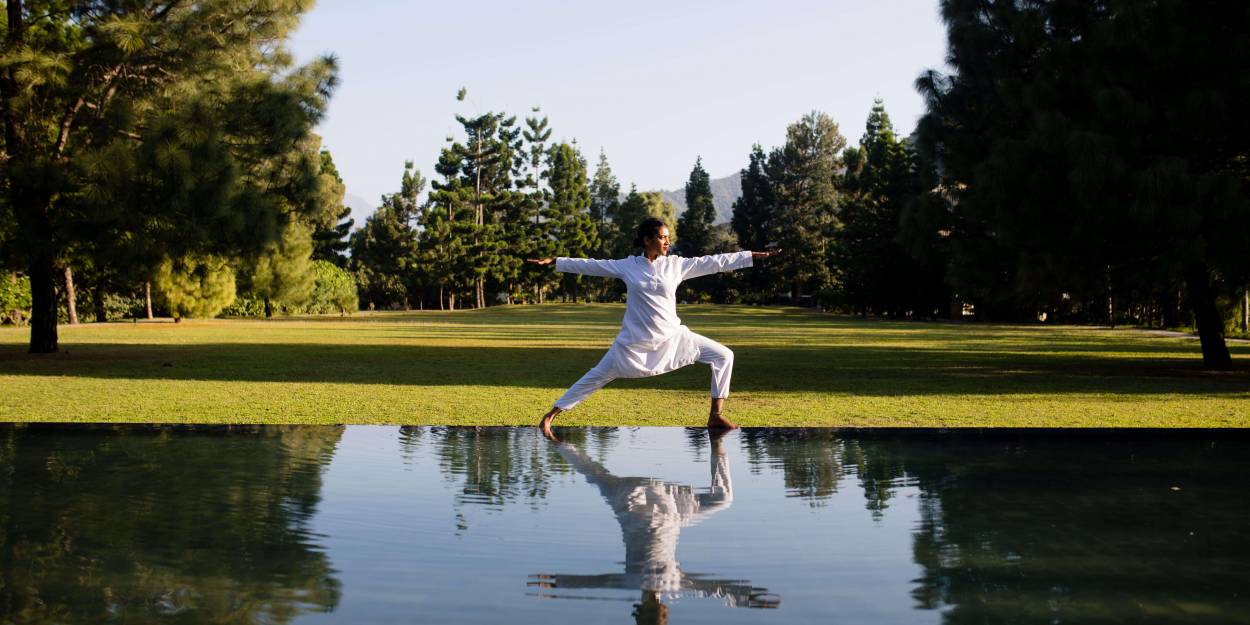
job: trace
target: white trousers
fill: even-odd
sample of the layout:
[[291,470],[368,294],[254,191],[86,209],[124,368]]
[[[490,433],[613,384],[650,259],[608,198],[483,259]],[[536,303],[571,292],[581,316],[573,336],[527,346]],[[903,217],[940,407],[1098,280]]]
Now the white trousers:
[[[734,358],[732,350],[713,340],[692,332],[688,335],[697,347],[697,357],[694,362],[710,364],[712,373],[710,393],[712,398],[728,398]],[[621,376],[614,371],[612,355],[610,351],[599,363],[574,384],[555,402],[555,406],[563,410],[570,410],[595,392]]]

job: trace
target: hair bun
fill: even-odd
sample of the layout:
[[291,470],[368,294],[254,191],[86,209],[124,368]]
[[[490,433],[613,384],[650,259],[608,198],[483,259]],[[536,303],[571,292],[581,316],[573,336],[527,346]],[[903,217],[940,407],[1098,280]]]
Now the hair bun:
[[633,242],[632,245],[635,247],[644,247],[644,244],[641,237],[636,237]]

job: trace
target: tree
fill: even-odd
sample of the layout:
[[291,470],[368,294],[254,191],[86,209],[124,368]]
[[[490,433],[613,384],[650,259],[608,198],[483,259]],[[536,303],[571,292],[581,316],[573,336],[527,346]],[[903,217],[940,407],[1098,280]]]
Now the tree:
[[1090,3],[972,3],[951,1],[942,3],[955,73],[947,77],[932,71],[917,81],[929,104],[920,126],[922,144],[942,171],[941,185],[952,195],[953,281],[1005,294],[1020,308],[1036,310],[1064,296],[1101,305],[1104,320],[1114,321],[1135,297],[1165,302],[1179,289],[1198,327],[1205,367],[1220,369],[1231,366],[1217,300],[1250,278],[1250,258],[1239,251],[1250,245],[1250,119],[1242,113],[1250,102],[1250,84],[1228,77],[1248,74],[1250,53],[1238,26],[1250,20],[1250,6],[1220,2],[1200,9],[1176,0],[1142,3],[1114,0]]
[[[536,115],[525,118],[525,128],[521,134],[521,143],[515,152],[513,177],[516,189],[511,193],[503,225],[503,234],[513,258],[518,260],[527,256],[551,256],[546,224],[541,223],[541,215],[550,195],[543,183],[547,178],[546,161],[547,143],[552,133],[546,116],[539,118],[540,107],[536,106],[531,110]],[[542,301],[543,293],[551,282],[550,272],[518,264],[509,277],[508,301],[512,302],[524,293],[532,293],[534,301]]]
[[405,163],[399,192],[382,196],[380,205],[360,229],[352,234],[352,269],[361,295],[371,309],[392,306],[408,306],[415,272],[420,263],[416,225],[421,218],[418,198],[425,185],[425,180],[411,161]]
[[[513,187],[511,175],[520,157],[521,130],[515,127],[516,118],[492,111],[474,117],[456,116],[465,134],[465,143],[449,140],[451,145],[443,150],[437,172],[444,177],[444,182],[434,182],[430,203],[444,211],[450,236],[468,235],[462,243],[468,247],[469,258],[459,265],[454,281],[469,280],[475,294],[475,306],[486,306],[486,280],[504,281],[518,274],[521,262],[517,256],[504,253],[506,246],[501,224],[511,221],[508,215],[513,213],[519,198],[511,192]],[[457,95],[457,100],[463,100],[467,92],[462,88]]]
[[[549,182],[551,198],[545,214],[549,223],[553,224],[553,234],[559,255],[578,257],[590,256],[599,249],[598,233],[590,214],[591,198],[586,172],[586,163],[574,147],[565,142],[552,146],[548,156]],[[581,276],[574,274],[563,274],[564,295],[576,300],[581,284]]]
[[[742,194],[733,204],[731,226],[741,249],[762,251],[771,248],[772,224],[777,209],[774,183],[768,173],[768,157],[760,145],[756,144],[752,147],[748,166],[741,171],[740,180]],[[747,276],[752,292],[765,296],[773,291],[778,282],[775,276],[771,275],[774,270],[774,263],[769,262],[751,272]]]
[[246,291],[264,301],[264,314],[268,318],[273,316],[275,302],[288,308],[294,308],[302,306],[311,300],[315,283],[311,257],[313,249],[311,234],[307,228],[296,222],[291,222],[283,231],[282,237],[271,245],[247,267],[245,284]]
[[351,208],[343,204],[345,186],[328,150],[321,150],[321,167],[320,174],[326,190],[325,194],[338,210],[333,216],[333,225],[327,226],[318,223],[313,232],[313,249],[312,258],[316,260],[326,260],[341,268],[346,268],[348,264],[347,250],[350,249],[350,233],[355,224],[351,216]]
[[832,265],[837,285],[838,302],[858,312],[897,316],[913,314],[932,316],[942,305],[941,270],[914,262],[900,242],[900,212],[919,192],[919,179],[912,152],[896,135],[882,100],[877,98],[870,113],[858,148],[848,148],[843,154],[845,170],[839,184],[841,193],[839,216],[841,224],[833,250]]
[[601,225],[605,224],[615,216],[620,204],[620,185],[612,171],[605,153],[601,148],[595,171],[590,186],[591,202],[590,211],[592,220]]
[[838,156],[847,144],[836,123],[824,113],[813,111],[788,127],[786,144],[769,159],[777,204],[776,217],[770,224],[770,239],[787,252],[778,258],[777,269],[790,285],[792,300],[797,301],[804,288],[819,289],[829,284],[828,246],[837,224],[835,210],[837,197],[834,178],[841,163]]
[[[4,125],[0,185],[17,226],[15,252],[25,263],[32,285],[31,353],[57,351],[55,267],[63,259],[63,251],[81,241],[91,241],[88,251],[107,260],[115,254],[144,257],[144,267],[156,267],[158,249],[179,260],[188,254],[226,254],[258,249],[279,235],[279,209],[260,200],[261,194],[245,192],[252,181],[250,164],[294,150],[320,118],[334,82],[334,61],[326,58],[292,72],[281,43],[308,4],[299,0],[270,0],[260,11],[254,2],[226,0],[199,2],[6,1],[5,34],[0,53],[6,61],[0,73],[0,124]],[[112,229],[125,235],[110,241],[96,235]]]
[[709,176],[702,166],[701,157],[698,158],[685,187],[686,210],[678,220],[678,227],[682,233],[682,242],[679,251],[682,255],[689,257],[706,255],[711,252],[713,236],[712,231],[715,214]]
[[350,314],[359,308],[356,282],[346,270],[326,260],[314,260],[312,264],[312,272],[315,278],[315,282],[311,300],[305,309],[308,313],[319,314],[338,311],[340,315]]
[[185,256],[164,261],[157,269],[153,282],[154,287],[163,297],[176,322],[185,317],[198,318],[212,318],[235,300],[236,288],[234,273],[226,259],[218,256],[189,254]]

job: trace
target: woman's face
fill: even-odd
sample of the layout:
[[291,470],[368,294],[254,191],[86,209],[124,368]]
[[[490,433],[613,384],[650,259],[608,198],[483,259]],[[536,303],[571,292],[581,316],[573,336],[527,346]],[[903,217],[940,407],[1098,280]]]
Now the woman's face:
[[645,245],[645,251],[648,256],[653,255],[666,255],[670,246],[670,234],[667,226],[662,226],[654,236],[647,237],[644,241]]

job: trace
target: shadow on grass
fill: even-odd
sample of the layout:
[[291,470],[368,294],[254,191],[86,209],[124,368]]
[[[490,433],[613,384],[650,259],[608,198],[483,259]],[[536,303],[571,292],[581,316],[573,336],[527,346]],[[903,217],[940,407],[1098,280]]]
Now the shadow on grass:
[[[597,340],[586,347],[455,347],[418,345],[250,343],[141,344],[121,343],[68,345],[62,354],[31,356],[13,348],[0,353],[0,371],[9,376],[59,376],[112,379],[371,384],[430,386],[491,386],[565,389],[598,361],[606,347]],[[736,348],[734,391],[812,392],[869,396],[921,396],[1067,393],[1247,395],[1250,384],[1250,369],[1241,363],[1234,372],[1203,372],[1198,358],[1121,358],[1066,354],[1061,351],[987,351],[962,343],[945,347],[815,346],[799,344],[778,347],[747,345]],[[674,389],[705,388],[708,378],[708,367],[699,364],[662,376],[614,382],[614,387]]]

